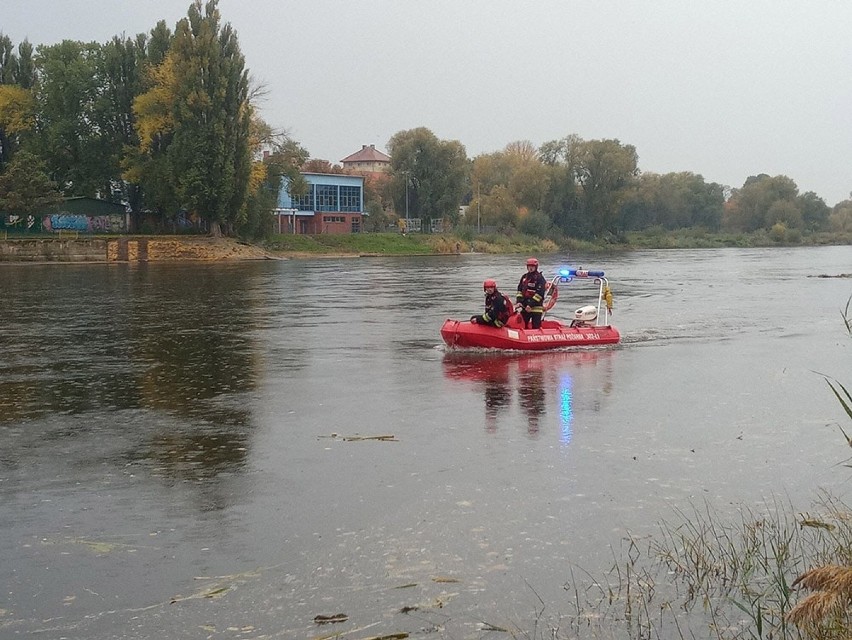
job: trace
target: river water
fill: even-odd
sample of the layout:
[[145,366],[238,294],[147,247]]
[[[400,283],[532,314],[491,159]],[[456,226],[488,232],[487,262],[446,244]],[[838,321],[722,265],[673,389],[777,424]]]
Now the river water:
[[[606,258],[541,256],[546,276],[563,266],[605,269],[615,296],[614,322],[624,339],[614,348],[520,355],[447,352],[438,333],[445,317],[466,318],[482,308],[481,280],[491,276],[510,293],[523,271],[524,256],[460,256],[269,261],[222,264],[76,265],[2,265],[0,277],[0,637],[87,638],[315,638],[334,632],[349,639],[404,632],[426,638],[503,637],[485,624],[530,631],[542,603],[554,614],[568,599],[568,583],[607,568],[625,536],[653,533],[658,522],[699,501],[730,515],[783,499],[806,511],[821,487],[842,494],[850,486],[840,425],[849,423],[818,371],[852,384],[852,346],[840,313],[852,293],[852,278],[831,277],[852,272],[852,247],[643,251]],[[593,298],[574,283],[562,288],[553,316],[564,318]],[[347,621],[319,626],[314,617],[340,613]]]

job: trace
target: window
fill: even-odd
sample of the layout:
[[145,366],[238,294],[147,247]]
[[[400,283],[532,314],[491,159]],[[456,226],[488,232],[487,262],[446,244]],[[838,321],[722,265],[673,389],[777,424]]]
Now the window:
[[320,185],[316,185],[316,189],[317,211],[338,211],[338,206],[337,185]]
[[346,219],[345,216],[323,216],[323,223],[345,223]]
[[307,195],[296,198],[297,197],[292,198],[293,208],[304,211],[314,211],[314,205],[313,188]]
[[361,187],[355,186],[340,186],[340,211],[352,212],[356,212],[360,211]]
[[357,216],[353,216],[351,223],[351,233],[360,233],[361,227],[361,219]]

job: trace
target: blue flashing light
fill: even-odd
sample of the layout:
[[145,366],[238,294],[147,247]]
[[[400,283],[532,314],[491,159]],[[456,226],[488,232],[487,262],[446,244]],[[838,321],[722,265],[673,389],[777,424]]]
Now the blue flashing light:
[[596,278],[605,276],[605,272],[601,270],[568,269],[559,269],[559,275],[564,278],[569,278],[578,277],[582,278],[589,277]]

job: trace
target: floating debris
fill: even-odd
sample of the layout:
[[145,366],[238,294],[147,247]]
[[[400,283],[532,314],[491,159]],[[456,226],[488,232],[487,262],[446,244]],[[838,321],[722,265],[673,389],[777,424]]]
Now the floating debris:
[[824,529],[832,531],[836,528],[835,525],[816,519],[807,517],[807,514],[801,514],[802,519],[799,522],[801,528],[807,527]]
[[344,441],[361,441],[366,440],[389,441],[398,441],[394,434],[380,435],[370,435],[364,436],[360,435],[342,436],[336,433],[325,436],[317,436],[321,438],[340,439]]
[[348,620],[348,615],[344,613],[336,613],[338,614],[324,615],[319,615],[315,616],[314,621],[317,624],[324,624],[337,623],[344,622]]

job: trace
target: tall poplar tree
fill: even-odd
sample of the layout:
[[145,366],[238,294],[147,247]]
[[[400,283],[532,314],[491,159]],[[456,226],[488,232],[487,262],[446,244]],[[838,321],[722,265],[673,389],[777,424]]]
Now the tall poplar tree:
[[34,81],[33,46],[26,40],[19,44],[16,55],[11,39],[0,31],[0,172],[2,172],[21,143],[22,135],[31,130],[34,124],[35,105],[31,89]]
[[103,155],[108,162],[110,191],[101,195],[129,203],[133,221],[132,228],[138,230],[142,207],[142,190],[137,181],[128,181],[122,171],[127,165],[127,158],[133,155],[139,144],[135,123],[135,115],[132,108],[135,98],[147,88],[145,71],[147,39],[146,34],[138,34],[134,39],[116,36],[101,47],[95,62],[99,80],[99,90],[93,105],[93,119],[97,128]]
[[223,227],[229,233],[245,218],[247,196],[251,169],[250,138],[251,111],[248,76],[236,33],[228,22],[221,26],[217,0],[210,0],[202,7],[202,0],[195,0],[189,8],[188,17],[178,23],[170,52],[175,76],[175,100],[172,106],[174,133],[167,150],[170,168],[175,180],[175,192],[181,205],[209,223],[211,234],[218,235]]

